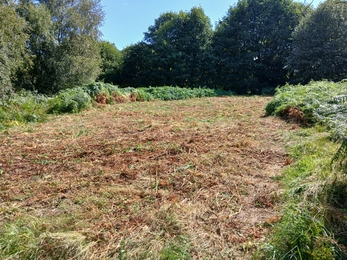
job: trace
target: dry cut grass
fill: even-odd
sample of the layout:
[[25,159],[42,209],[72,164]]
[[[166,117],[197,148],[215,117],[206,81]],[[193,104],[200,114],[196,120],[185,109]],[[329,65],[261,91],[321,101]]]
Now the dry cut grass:
[[227,97],[197,99],[169,102],[158,101],[139,103],[126,103],[103,107],[78,114],[58,117],[49,122],[25,128],[14,128],[0,135],[0,226],[21,219],[34,216],[44,222],[46,235],[51,233],[50,240],[56,233],[81,234],[89,246],[86,258],[95,259],[213,259],[249,259],[267,233],[269,226],[280,218],[275,206],[278,199],[279,185],[275,177],[281,173],[281,168],[287,163],[282,141],[282,133],[290,128],[286,123],[274,117],[264,117],[264,107],[270,99],[263,97]]

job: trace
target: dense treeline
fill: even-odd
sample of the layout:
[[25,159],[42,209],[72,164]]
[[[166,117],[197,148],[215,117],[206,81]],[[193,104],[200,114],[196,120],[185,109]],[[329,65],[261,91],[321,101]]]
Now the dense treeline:
[[187,12],[168,12],[160,15],[144,34],[143,40],[120,51],[114,44],[100,40],[101,33],[99,29],[103,21],[104,13],[98,0],[72,0],[66,1],[44,0],[0,0],[0,94],[3,95],[14,90],[26,89],[48,94],[97,80],[122,86],[141,87],[170,85],[184,87],[195,87],[204,86],[242,93],[271,93],[277,87],[289,82],[294,83],[325,79],[338,81],[347,77],[347,5],[345,1],[337,0],[327,0],[314,9],[308,5],[290,0],[239,0],[213,28],[210,20],[201,7],[195,7]]

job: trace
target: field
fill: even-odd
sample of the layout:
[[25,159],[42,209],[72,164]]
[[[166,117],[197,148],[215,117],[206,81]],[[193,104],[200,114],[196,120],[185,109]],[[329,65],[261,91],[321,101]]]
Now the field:
[[281,218],[276,206],[280,199],[281,188],[278,179],[283,167],[291,163],[284,149],[283,134],[297,127],[274,117],[265,117],[264,107],[272,98],[264,97],[215,97],[180,101],[131,102],[111,105],[102,105],[74,115],[53,116],[48,122],[12,128],[0,134],[0,226],[8,245],[0,256],[18,255],[20,259],[82,259],[250,259],[265,239],[271,226]]

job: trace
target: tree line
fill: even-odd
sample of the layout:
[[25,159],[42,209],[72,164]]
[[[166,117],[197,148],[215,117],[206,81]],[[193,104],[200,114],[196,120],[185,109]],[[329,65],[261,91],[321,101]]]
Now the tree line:
[[240,94],[251,93],[271,93],[275,88],[288,82],[305,84],[312,80],[327,79],[337,81],[347,78],[347,2],[339,0],[327,0],[314,9],[308,4],[299,3],[292,0],[239,0],[213,28],[211,22],[201,7],[193,7],[190,11],[177,13],[167,12],[160,15],[144,34],[143,40],[120,51],[113,43],[100,40],[100,27],[105,16],[99,0],[0,0],[0,95],[23,88],[49,94],[68,88],[98,80],[122,86],[142,87],[170,85],[184,87],[207,87],[233,91]]

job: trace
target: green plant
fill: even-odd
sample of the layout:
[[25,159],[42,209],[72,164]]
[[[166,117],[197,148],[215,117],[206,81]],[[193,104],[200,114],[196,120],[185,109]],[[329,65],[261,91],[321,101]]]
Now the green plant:
[[340,148],[332,159],[332,163],[336,164],[342,169],[346,170],[347,146],[346,136],[347,134],[347,125],[345,119],[347,116],[347,105],[346,98],[347,86],[346,82],[340,82],[336,83],[325,81],[316,82],[312,81],[307,85],[287,85],[281,88],[277,89],[276,94],[273,99],[266,107],[266,114],[271,115],[294,116],[301,117],[303,121],[320,125],[331,132],[331,138],[341,144]]
[[283,173],[281,179],[286,190],[284,197],[284,202],[282,212],[283,216],[281,220],[275,227],[275,231],[271,239],[270,243],[266,244],[264,248],[266,259],[301,259],[305,260],[322,259],[339,259],[344,245],[337,240],[334,233],[334,226],[344,226],[343,221],[332,220],[330,216],[332,210],[336,208],[331,202],[331,189],[335,184],[335,179],[338,173],[331,172],[330,160],[337,146],[329,137],[329,133],[319,131],[314,128],[301,129],[295,133],[288,136],[288,152],[293,161],[290,167],[286,168]]
[[[217,96],[217,95],[216,91],[212,89],[202,88],[194,88],[194,89],[175,87],[168,86],[164,86],[162,87],[156,87],[142,88],[142,90],[150,94],[155,99],[166,100],[164,101],[173,100],[179,100],[193,98],[212,97]],[[224,94],[227,92],[223,92]]]
[[42,220],[30,216],[26,216],[14,222],[5,225],[0,228],[0,259],[72,259],[85,259],[90,252],[88,251],[89,247],[86,242],[84,236],[76,232],[50,232],[47,228],[51,224]]
[[3,128],[4,129],[8,127],[13,125],[17,125],[23,123],[32,123],[39,122],[43,121],[46,117],[46,110],[48,106],[48,99],[46,96],[31,92],[27,91],[21,91],[12,95],[5,100],[2,100],[2,104],[0,107],[0,129]]
[[62,91],[58,96],[54,98],[49,101],[50,106],[48,110],[48,113],[77,113],[91,106],[91,97],[80,87],[76,88]]
[[190,254],[190,248],[191,246],[189,240],[184,237],[180,236],[175,239],[175,240],[168,244],[165,248],[161,250],[160,255],[160,259],[163,260],[176,260],[180,259],[185,260],[193,259]]
[[85,85],[82,87],[83,91],[87,93],[90,97],[94,98],[99,95],[101,95],[103,94],[108,96],[110,94],[108,88],[107,90],[106,84],[105,84],[101,82],[96,82],[92,83]]

